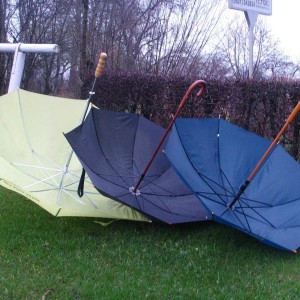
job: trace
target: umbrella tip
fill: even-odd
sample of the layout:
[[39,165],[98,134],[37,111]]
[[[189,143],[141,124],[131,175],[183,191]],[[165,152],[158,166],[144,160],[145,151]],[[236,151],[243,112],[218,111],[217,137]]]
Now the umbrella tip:
[[140,190],[137,189],[136,191],[134,186],[130,186],[132,187],[129,187],[129,191],[132,195],[139,196],[141,194]]

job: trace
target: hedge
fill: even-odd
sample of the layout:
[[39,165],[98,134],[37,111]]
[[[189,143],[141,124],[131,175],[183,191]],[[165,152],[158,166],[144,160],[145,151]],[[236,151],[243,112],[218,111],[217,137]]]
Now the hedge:
[[[280,80],[244,81],[224,80],[225,81],[207,80],[207,90],[200,100],[194,94],[181,112],[180,117],[221,117],[239,126],[262,136],[273,139],[300,98],[300,83],[296,81]],[[195,79],[161,77],[147,74],[117,73],[105,73],[99,80],[93,100],[94,104],[104,109],[116,111],[122,111],[142,114],[147,118],[162,126],[166,126],[171,119],[188,87]],[[287,131],[281,142],[296,159],[300,158],[299,151],[300,114]],[[93,81],[92,75],[82,88],[82,98],[87,98]]]

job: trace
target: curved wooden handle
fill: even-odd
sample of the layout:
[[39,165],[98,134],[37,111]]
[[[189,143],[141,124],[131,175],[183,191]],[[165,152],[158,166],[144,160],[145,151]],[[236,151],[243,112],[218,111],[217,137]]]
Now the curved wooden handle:
[[101,53],[100,56],[95,72],[95,77],[97,77],[97,78],[101,76],[103,71],[107,56],[107,54],[105,53]]
[[158,145],[154,151],[144,171],[140,177],[138,181],[134,187],[130,188],[130,192],[135,195],[139,194],[138,193],[138,188],[144,178],[146,174],[157,154],[162,145],[171,129],[176,119],[183,107],[185,103],[188,99],[193,91],[197,86],[202,86],[197,94],[199,97],[205,92],[206,88],[206,82],[202,80],[197,80],[190,86],[183,98],[176,112],[171,121],[166,129],[164,134],[161,139]]
[[176,119],[186,102],[191,95],[194,90],[197,86],[199,86],[201,87],[197,94],[195,94],[199,97],[203,96],[202,95],[206,90],[206,82],[202,80],[198,80],[191,84],[191,85],[189,88],[181,101],[177,111],[174,116],[175,120]]

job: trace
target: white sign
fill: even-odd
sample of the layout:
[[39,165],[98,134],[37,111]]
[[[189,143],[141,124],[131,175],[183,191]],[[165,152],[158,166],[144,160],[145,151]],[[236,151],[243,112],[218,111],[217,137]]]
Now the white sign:
[[245,11],[252,11],[256,12],[260,14],[268,15],[272,15],[272,0],[228,0],[228,7],[232,9],[240,10]]

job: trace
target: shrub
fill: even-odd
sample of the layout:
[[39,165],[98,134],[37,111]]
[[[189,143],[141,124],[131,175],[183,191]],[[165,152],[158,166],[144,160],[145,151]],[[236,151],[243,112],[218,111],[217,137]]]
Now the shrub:
[[[300,85],[298,81],[291,81],[283,80],[279,81],[265,80],[259,81],[207,80],[207,91],[199,100],[194,93],[187,103],[180,116],[185,117],[216,117],[220,116],[241,127],[268,138],[273,139],[279,131],[289,114],[300,99]],[[185,78],[170,78],[144,74],[122,73],[105,73],[99,80],[93,102],[99,107],[110,110],[137,113],[141,113],[147,118],[160,125],[166,126],[175,112],[184,94],[189,86],[194,80]],[[281,142],[295,158],[299,158],[299,148],[300,114],[287,131]],[[86,99],[93,80],[91,76],[84,85],[82,97]]]

